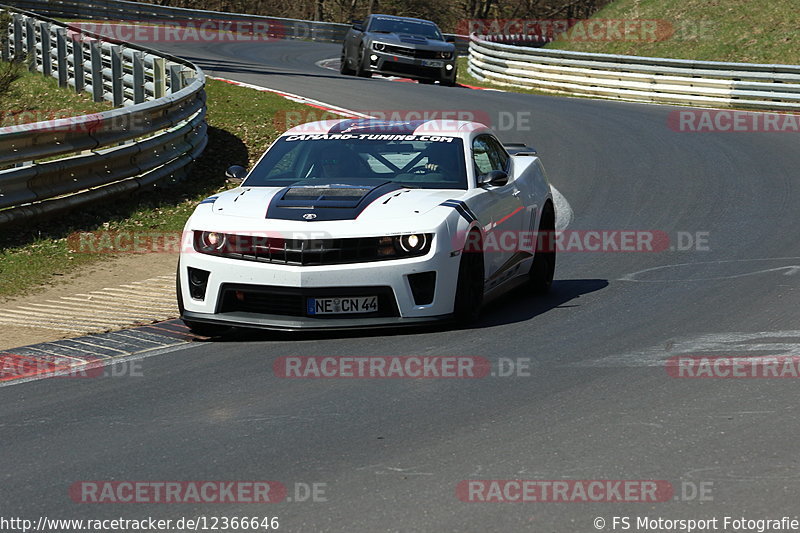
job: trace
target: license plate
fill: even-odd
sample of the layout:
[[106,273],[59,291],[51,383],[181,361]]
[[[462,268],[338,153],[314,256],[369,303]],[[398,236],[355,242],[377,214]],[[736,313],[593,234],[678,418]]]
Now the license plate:
[[308,315],[340,314],[355,313],[365,313],[376,312],[378,308],[377,296],[365,296],[361,297],[320,298],[309,298],[307,301],[307,311]]
[[443,66],[443,62],[442,61],[430,60],[422,60],[422,66],[433,67],[441,68]]

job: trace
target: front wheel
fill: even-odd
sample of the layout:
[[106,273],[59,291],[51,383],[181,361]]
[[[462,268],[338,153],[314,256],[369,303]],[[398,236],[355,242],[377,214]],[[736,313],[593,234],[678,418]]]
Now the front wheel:
[[365,63],[366,59],[365,55],[365,50],[362,44],[359,48],[355,72],[356,76],[361,77],[370,78],[372,73],[365,69]]
[[342,75],[352,75],[356,72],[347,65],[347,56],[345,51],[343,47],[341,58],[340,66],[339,70]]
[[484,267],[483,254],[478,251],[472,251],[465,249],[461,255],[454,305],[454,319],[461,325],[466,325],[475,321],[480,316],[484,293]]

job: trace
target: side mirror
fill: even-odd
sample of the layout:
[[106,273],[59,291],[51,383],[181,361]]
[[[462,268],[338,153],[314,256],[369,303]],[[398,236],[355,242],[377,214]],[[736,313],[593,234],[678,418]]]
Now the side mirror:
[[502,186],[508,184],[508,175],[505,171],[499,170],[493,170],[480,177],[480,185],[488,184],[494,186]]
[[359,20],[353,20],[352,23],[352,28],[355,30],[359,31],[363,31],[363,21]]
[[225,176],[230,180],[236,182],[242,182],[247,174],[247,170],[243,167],[239,165],[234,165],[229,167],[226,171]]

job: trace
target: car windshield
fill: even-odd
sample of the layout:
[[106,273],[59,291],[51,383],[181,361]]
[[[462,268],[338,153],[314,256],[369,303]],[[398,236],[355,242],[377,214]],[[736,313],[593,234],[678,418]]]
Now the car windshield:
[[373,17],[368,30],[369,32],[392,33],[416,35],[435,40],[444,40],[437,26],[430,22],[378,17]]
[[391,181],[410,188],[467,189],[467,182],[462,141],[457,138],[431,135],[365,134],[302,134],[281,137],[270,149],[253,170],[245,182],[245,186],[286,186],[305,180],[326,180],[337,181],[350,179],[375,180],[376,184]]

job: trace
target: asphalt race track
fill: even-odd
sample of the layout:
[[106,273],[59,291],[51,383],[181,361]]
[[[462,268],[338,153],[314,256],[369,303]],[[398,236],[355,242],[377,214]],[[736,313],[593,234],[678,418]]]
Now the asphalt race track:
[[[561,252],[552,293],[544,299],[513,295],[487,308],[479,324],[468,330],[429,329],[367,334],[298,335],[245,333],[220,342],[195,342],[171,352],[141,360],[141,376],[100,379],[48,379],[0,388],[3,467],[0,492],[4,516],[76,518],[219,516],[278,516],[284,531],[596,531],[592,521],[602,516],[610,532],[612,516],[683,518],[739,517],[776,518],[798,514],[797,381],[790,379],[675,379],[662,364],[673,355],[800,354],[800,268],[800,208],[798,133],[680,133],[667,127],[671,107],[484,91],[345,77],[314,63],[339,55],[338,45],[289,41],[273,43],[164,44],[161,48],[199,63],[207,73],[299,94],[353,110],[482,110],[494,119],[504,112],[523,113],[531,123],[498,134],[506,141],[525,141],[538,149],[553,182],[574,209],[573,230],[655,230],[665,232],[677,248],[679,231],[707,236],[708,249],[668,250],[655,253]],[[476,379],[280,379],[273,372],[273,360],[285,355],[463,355],[527,360],[531,367],[517,376]],[[323,484],[325,501],[285,502],[267,506],[244,504],[76,504],[69,498],[68,487],[83,480],[276,480],[288,487],[292,498],[296,483]],[[666,480],[673,484],[676,499],[661,503],[471,503],[459,501],[455,486],[466,479],[571,479]],[[702,501],[682,488],[702,485],[714,488]]]

